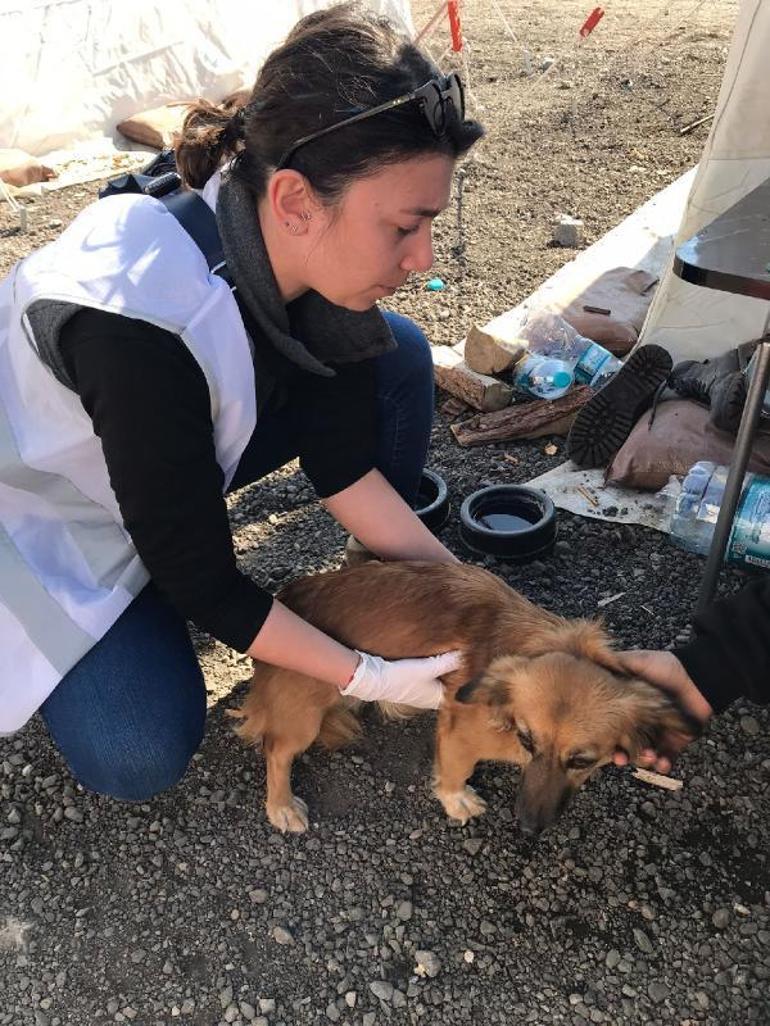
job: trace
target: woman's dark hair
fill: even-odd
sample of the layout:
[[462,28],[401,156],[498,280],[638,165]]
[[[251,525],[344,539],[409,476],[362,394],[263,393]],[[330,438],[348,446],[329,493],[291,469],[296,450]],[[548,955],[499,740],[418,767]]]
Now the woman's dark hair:
[[[372,107],[412,91],[440,74],[433,64],[386,20],[361,9],[357,3],[343,3],[314,13],[299,21],[283,44],[273,51],[263,64],[248,102],[241,109],[198,101],[187,114],[176,150],[178,169],[188,184],[199,189],[225,160],[235,156],[231,170],[259,198],[264,194],[269,176],[287,150],[301,138],[344,119],[356,110]],[[462,155],[484,134],[480,123],[450,115],[444,134],[436,137],[417,103],[407,103],[302,145],[290,160],[290,166],[305,175],[320,198],[329,203],[337,199],[353,179],[365,177],[386,165],[428,154]]]

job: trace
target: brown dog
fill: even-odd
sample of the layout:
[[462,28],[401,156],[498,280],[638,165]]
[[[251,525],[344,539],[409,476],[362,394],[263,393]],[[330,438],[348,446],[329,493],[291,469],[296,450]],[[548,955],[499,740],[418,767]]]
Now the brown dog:
[[[459,648],[466,655],[464,668],[444,678],[446,696],[437,721],[434,791],[449,816],[464,822],[485,811],[485,803],[466,782],[480,760],[511,762],[524,767],[515,810],[523,831],[534,835],[553,822],[573,792],[621,746],[632,755],[665,730],[692,733],[692,727],[658,689],[624,676],[601,625],[589,620],[567,620],[539,608],[489,572],[471,565],[412,562],[372,563],[297,580],[283,589],[278,598],[308,621],[345,644],[390,659],[425,656]],[[291,761],[316,741],[335,748],[361,733],[351,700],[343,699],[335,686],[296,673],[257,663],[249,693],[241,709],[230,714],[243,719],[236,731],[249,742],[262,743],[267,765],[267,812],[270,822],[282,831],[306,830],[307,806],[290,792]]]

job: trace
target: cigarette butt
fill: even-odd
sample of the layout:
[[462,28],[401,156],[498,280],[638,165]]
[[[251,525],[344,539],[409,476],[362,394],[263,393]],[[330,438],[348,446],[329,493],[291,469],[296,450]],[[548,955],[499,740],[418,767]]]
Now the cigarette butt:
[[636,768],[632,775],[643,782],[669,790],[677,791],[683,788],[683,781],[642,768]]

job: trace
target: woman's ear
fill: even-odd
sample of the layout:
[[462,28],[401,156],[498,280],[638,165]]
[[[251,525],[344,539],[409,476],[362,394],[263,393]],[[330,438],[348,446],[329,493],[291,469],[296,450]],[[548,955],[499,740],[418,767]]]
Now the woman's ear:
[[277,223],[288,229],[294,234],[305,234],[314,211],[318,205],[307,179],[299,172],[289,169],[284,169],[273,174],[269,181],[267,191],[267,201],[270,212]]

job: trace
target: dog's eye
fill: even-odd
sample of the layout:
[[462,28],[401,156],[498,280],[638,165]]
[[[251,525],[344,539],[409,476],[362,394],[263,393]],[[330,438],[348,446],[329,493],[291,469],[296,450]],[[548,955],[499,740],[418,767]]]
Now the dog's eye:
[[531,735],[525,731],[517,730],[517,736],[519,741],[528,753],[534,753],[535,747]]
[[586,769],[591,766],[597,761],[593,758],[588,756],[581,756],[575,755],[570,758],[567,763],[567,768],[579,770]]

